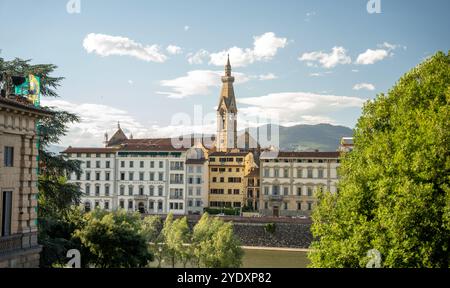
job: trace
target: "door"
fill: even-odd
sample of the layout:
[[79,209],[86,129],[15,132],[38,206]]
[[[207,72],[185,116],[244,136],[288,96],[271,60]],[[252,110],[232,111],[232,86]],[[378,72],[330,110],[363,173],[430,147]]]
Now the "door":
[[145,212],[145,206],[143,202],[140,202],[138,205],[138,209],[141,214],[144,214]]
[[273,206],[273,217],[279,217],[279,207],[277,206]]

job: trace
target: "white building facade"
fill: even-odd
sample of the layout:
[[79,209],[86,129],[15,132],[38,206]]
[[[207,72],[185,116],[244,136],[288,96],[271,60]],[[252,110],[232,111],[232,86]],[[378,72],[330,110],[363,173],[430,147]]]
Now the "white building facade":
[[260,158],[260,185],[261,189],[260,206],[260,213],[269,216],[309,216],[316,202],[314,195],[315,192],[320,189],[334,193],[338,192],[338,180],[339,152],[263,152]]

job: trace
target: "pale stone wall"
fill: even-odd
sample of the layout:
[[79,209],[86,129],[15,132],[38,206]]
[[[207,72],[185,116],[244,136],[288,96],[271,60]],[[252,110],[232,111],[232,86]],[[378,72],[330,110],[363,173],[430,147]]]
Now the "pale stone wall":
[[[30,113],[25,110],[3,106],[0,102],[0,201],[2,201],[1,196],[4,191],[12,191],[12,206],[11,235],[18,234],[22,234],[20,248],[21,252],[7,252],[10,254],[5,254],[0,251],[0,266],[15,267],[37,267],[39,258],[39,254],[40,249],[37,242],[37,195],[38,191],[37,184],[37,157],[38,153],[35,129],[37,115]],[[5,146],[14,147],[13,167],[4,167],[4,156]],[[0,213],[2,208],[0,204]]]

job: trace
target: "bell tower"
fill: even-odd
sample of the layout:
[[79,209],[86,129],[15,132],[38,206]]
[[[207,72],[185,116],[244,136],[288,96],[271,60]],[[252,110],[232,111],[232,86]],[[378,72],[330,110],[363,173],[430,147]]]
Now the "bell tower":
[[235,78],[231,74],[231,67],[229,58],[229,54],[225,68],[225,75],[221,77],[222,82],[222,86],[219,103],[217,111],[217,128],[216,145],[217,151],[223,152],[227,152],[233,149],[237,148],[237,110],[234,91],[233,85]]

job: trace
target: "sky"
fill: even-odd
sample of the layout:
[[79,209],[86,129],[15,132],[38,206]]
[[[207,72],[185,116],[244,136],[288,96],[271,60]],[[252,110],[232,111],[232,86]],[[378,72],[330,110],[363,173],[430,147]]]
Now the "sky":
[[409,0],[370,0],[380,3],[381,12],[366,8],[369,0],[299,0],[287,1],[252,0],[240,1],[192,0],[188,1],[90,0],[0,0],[0,19],[9,25],[0,25],[0,57],[10,60],[16,57],[32,60],[32,64],[51,63],[59,66],[53,75],[65,77],[58,91],[60,98],[42,98],[42,104],[74,112],[81,117],[81,122],[70,126],[69,133],[60,141],[62,146],[101,146],[106,131],[111,137],[119,120],[125,132],[137,138],[167,137],[194,132],[215,133],[215,110],[218,103],[224,65],[229,54],[235,80],[235,91],[239,113],[238,129],[272,122],[285,126],[326,123],[354,128],[360,115],[363,104],[380,93],[386,93],[403,74],[438,51],[449,51],[450,0],[417,1]]

